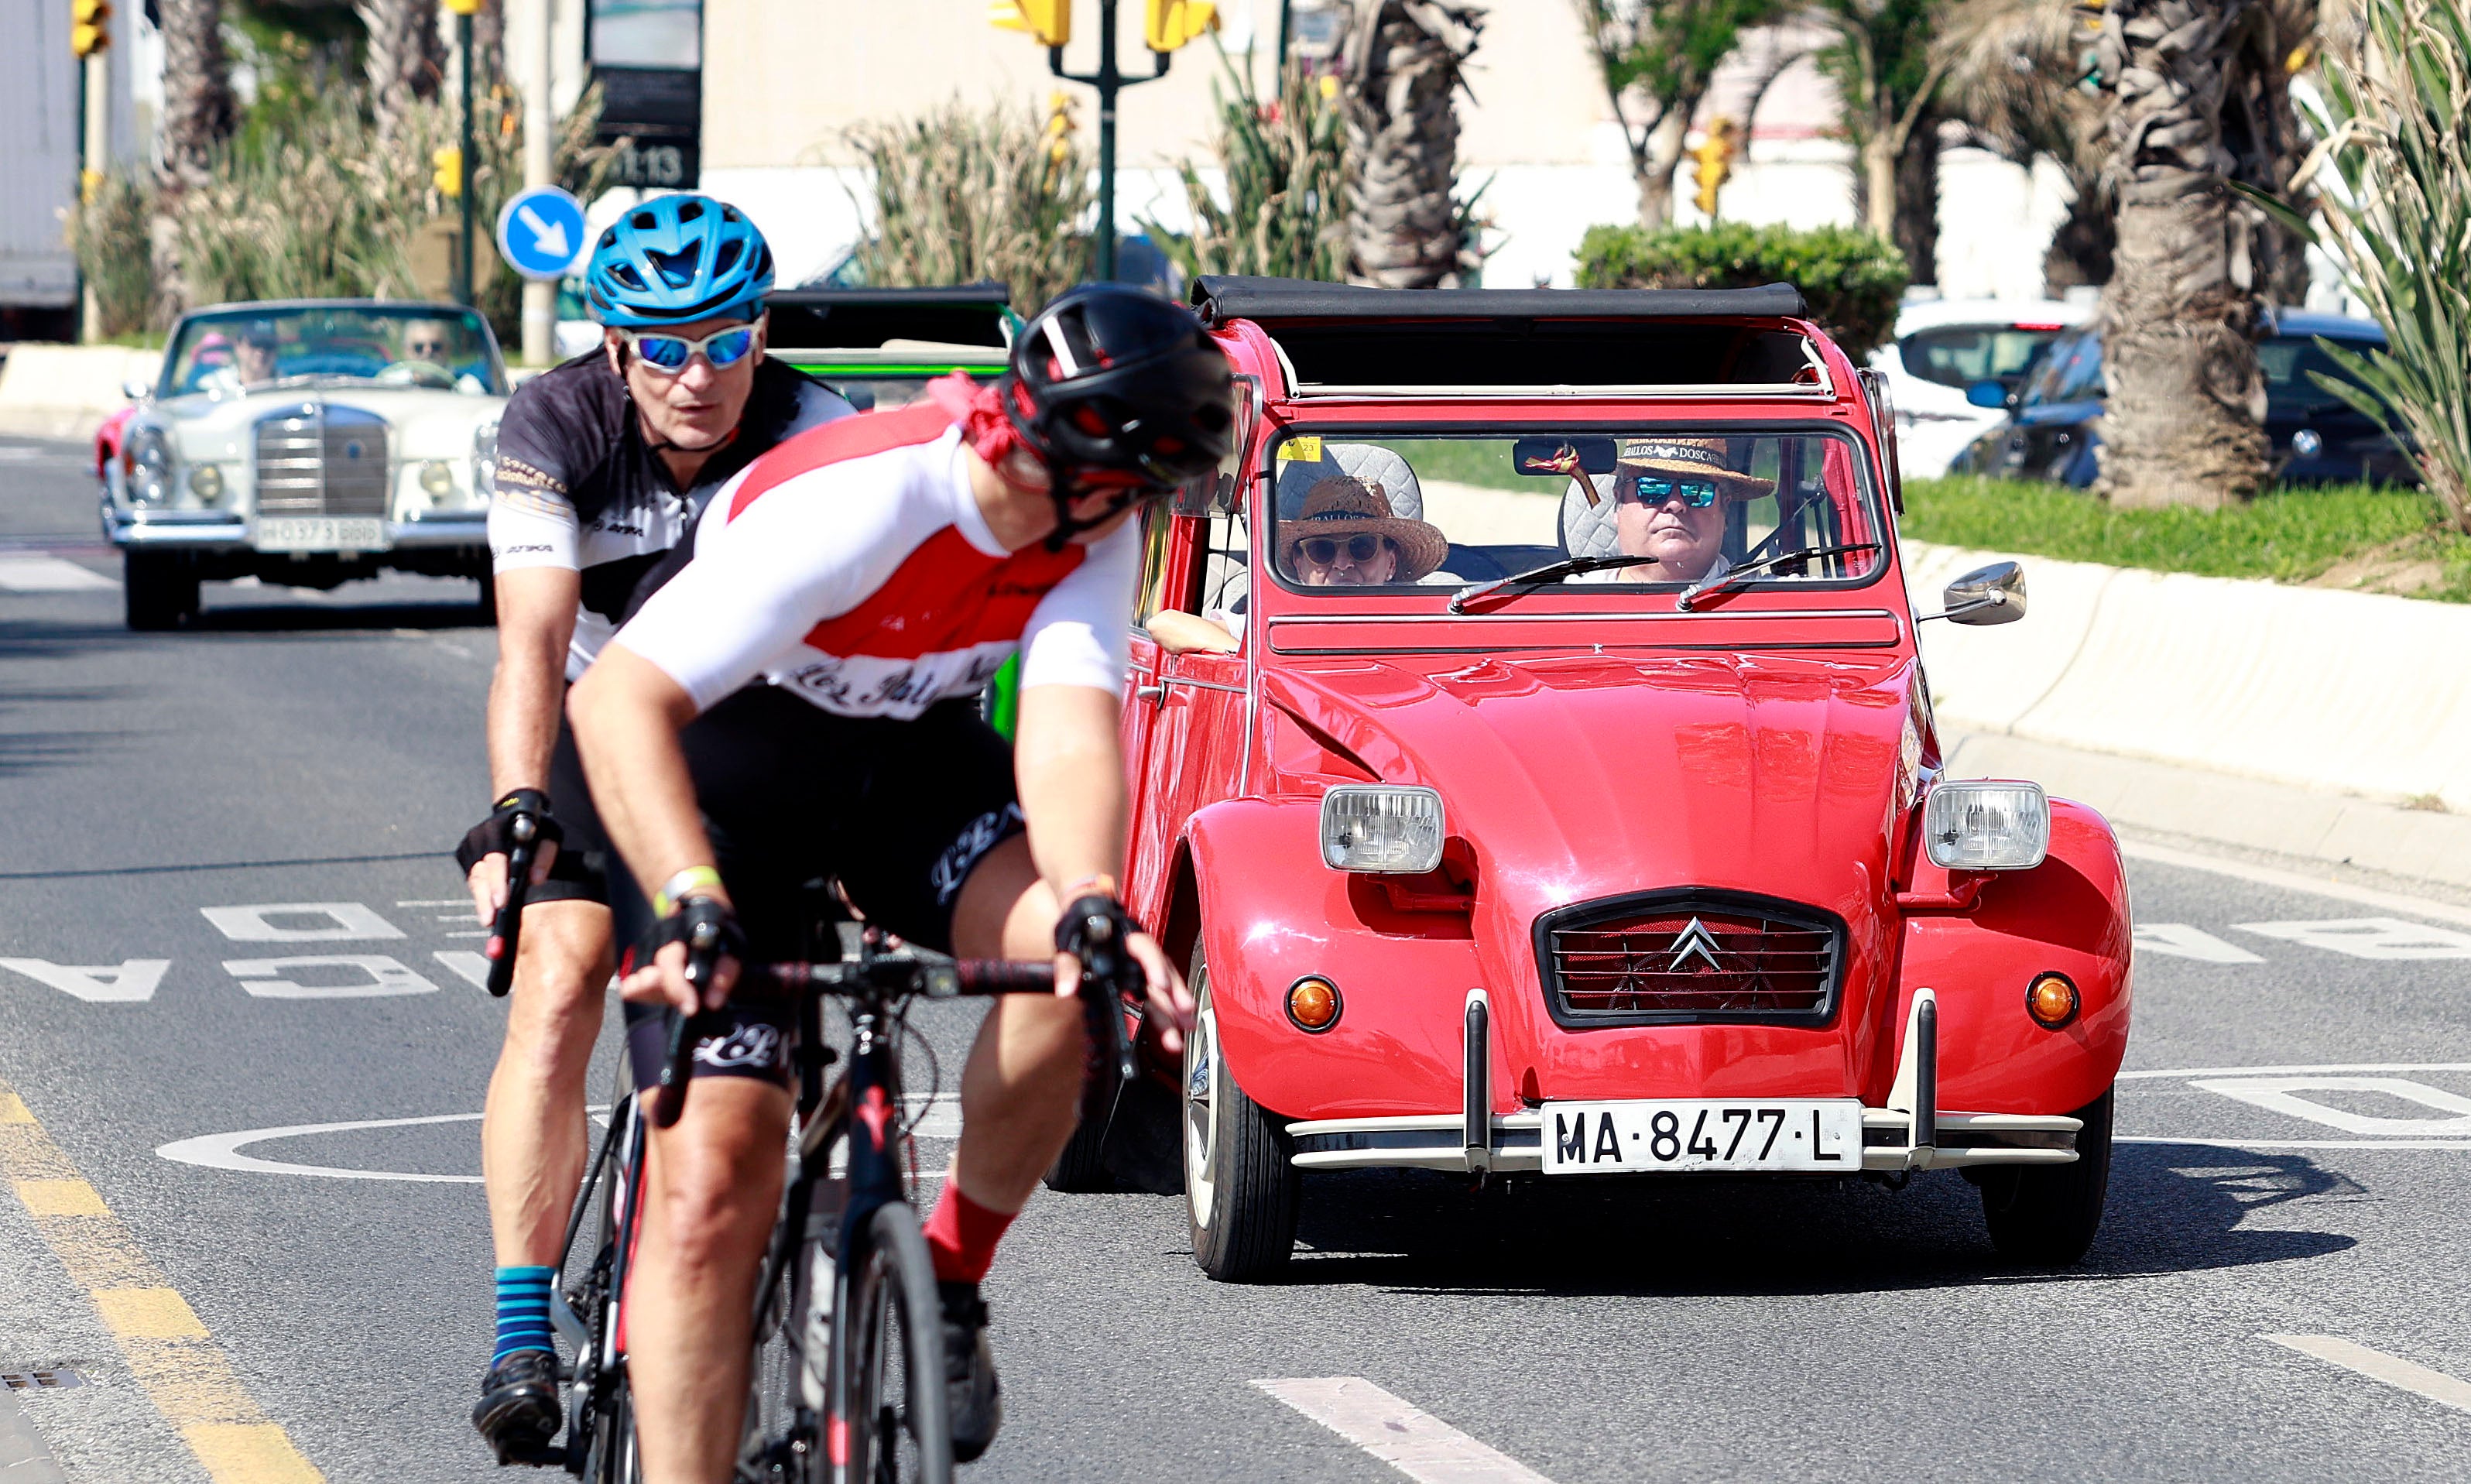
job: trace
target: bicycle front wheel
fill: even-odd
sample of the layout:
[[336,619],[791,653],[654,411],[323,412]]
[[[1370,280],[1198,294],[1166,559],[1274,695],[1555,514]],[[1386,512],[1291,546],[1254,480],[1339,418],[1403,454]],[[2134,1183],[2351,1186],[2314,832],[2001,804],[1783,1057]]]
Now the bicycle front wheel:
[[868,1252],[855,1271],[845,1273],[835,1326],[836,1412],[846,1425],[850,1478],[871,1484],[952,1484],[953,1467],[945,1380],[939,1300],[930,1255],[911,1207],[897,1203],[882,1207],[870,1221]]

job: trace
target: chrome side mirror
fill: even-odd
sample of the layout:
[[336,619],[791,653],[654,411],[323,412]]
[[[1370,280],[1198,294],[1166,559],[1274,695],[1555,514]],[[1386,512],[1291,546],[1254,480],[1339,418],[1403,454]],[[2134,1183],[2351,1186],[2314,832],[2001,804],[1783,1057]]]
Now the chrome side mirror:
[[152,392],[152,384],[142,379],[131,378],[124,382],[121,389],[125,398],[133,401],[145,399]]
[[2003,560],[1965,574],[1948,584],[1943,593],[1944,609],[1941,613],[1921,616],[1917,622],[1942,618],[1964,625],[1989,625],[2013,622],[2025,616],[2027,601],[2026,578],[2019,563]]

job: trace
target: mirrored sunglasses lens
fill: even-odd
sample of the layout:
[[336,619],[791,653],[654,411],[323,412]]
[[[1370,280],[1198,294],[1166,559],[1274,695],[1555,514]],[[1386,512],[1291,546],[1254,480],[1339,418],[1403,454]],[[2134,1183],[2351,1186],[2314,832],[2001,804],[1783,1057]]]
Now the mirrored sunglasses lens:
[[689,342],[674,337],[659,336],[641,336],[636,342],[638,350],[647,364],[660,370],[674,372],[684,367],[693,352]]
[[725,332],[705,343],[706,355],[716,368],[725,368],[744,358],[752,348],[755,332],[751,328]]

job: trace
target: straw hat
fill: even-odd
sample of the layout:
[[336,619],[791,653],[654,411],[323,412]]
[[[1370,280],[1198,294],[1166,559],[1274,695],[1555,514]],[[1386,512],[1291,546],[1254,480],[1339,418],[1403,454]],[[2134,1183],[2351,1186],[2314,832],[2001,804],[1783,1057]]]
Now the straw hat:
[[1711,477],[1717,482],[1721,498],[1732,500],[1753,499],[1772,492],[1775,482],[1741,473],[1729,466],[1725,439],[1649,436],[1622,440],[1615,471],[1616,483],[1623,472],[1659,472],[1682,478]]
[[1440,530],[1425,522],[1394,516],[1379,487],[1346,476],[1324,479],[1310,488],[1297,516],[1281,524],[1281,556],[1290,572],[1296,568],[1298,548],[1305,540],[1319,537],[1345,538],[1359,532],[1370,532],[1387,538],[1400,554],[1394,581],[1413,583],[1439,568],[1447,556],[1447,540]]

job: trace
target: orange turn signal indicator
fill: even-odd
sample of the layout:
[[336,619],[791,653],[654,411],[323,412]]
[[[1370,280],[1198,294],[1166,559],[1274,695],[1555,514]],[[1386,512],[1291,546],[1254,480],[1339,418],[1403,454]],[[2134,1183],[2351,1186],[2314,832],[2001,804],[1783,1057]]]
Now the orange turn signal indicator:
[[2064,976],[2051,971],[2036,977],[2030,983],[2026,998],[2026,1008],[2032,1019],[2045,1029],[2059,1030],[2075,1021],[2081,1006],[2077,987]]
[[1336,985],[1325,978],[1307,976],[1299,979],[1291,986],[1286,999],[1286,1011],[1292,1023],[1308,1033],[1323,1033],[1335,1025],[1343,1009],[1343,1002]]

